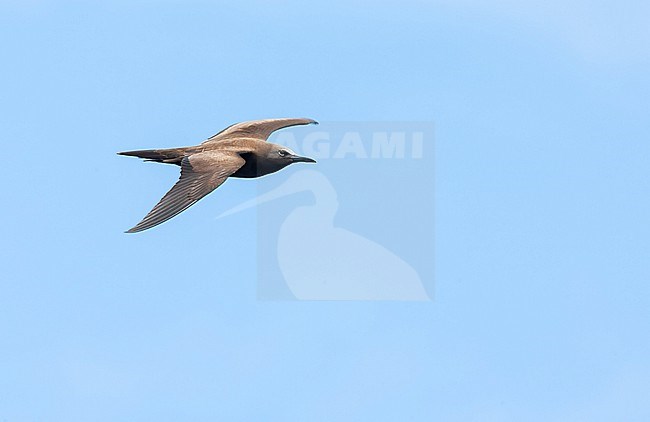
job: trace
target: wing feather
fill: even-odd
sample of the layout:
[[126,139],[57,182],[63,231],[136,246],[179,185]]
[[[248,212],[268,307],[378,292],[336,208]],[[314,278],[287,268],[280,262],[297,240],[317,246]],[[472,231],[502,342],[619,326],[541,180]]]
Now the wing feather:
[[252,138],[266,141],[274,131],[287,127],[299,125],[317,124],[316,120],[305,118],[281,118],[279,119],[271,119],[257,120],[238,123],[230,126],[213,136],[203,143],[204,144],[221,141],[225,139],[240,138]]
[[149,229],[170,219],[188,208],[221,185],[228,177],[242,167],[245,161],[242,157],[235,153],[219,151],[210,151],[183,157],[181,164],[181,175],[177,182],[148,214],[135,226],[126,232],[133,233]]

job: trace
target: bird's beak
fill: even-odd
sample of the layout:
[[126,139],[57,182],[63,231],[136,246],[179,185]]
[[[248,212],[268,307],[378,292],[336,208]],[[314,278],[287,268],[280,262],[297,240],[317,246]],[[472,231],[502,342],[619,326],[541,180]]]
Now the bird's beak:
[[308,157],[304,157],[295,155],[291,157],[293,163],[294,162],[299,162],[316,163],[316,160],[313,159]]

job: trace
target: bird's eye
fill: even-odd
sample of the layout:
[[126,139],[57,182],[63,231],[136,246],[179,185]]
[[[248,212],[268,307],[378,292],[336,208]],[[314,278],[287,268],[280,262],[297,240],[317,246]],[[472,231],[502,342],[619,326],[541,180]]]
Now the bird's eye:
[[288,151],[284,150],[279,150],[278,153],[281,157],[285,157],[285,156],[289,155]]

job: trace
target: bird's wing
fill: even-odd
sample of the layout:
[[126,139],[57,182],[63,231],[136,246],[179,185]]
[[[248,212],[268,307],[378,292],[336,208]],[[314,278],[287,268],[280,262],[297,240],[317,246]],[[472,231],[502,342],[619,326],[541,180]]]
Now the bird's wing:
[[317,124],[315,120],[304,118],[282,118],[280,119],[270,119],[250,121],[238,123],[230,126],[213,136],[203,143],[204,144],[220,141],[225,139],[240,138],[252,138],[266,141],[272,132],[287,127],[298,125]]
[[245,161],[242,157],[233,152],[213,151],[208,151],[184,157],[181,163],[181,175],[178,181],[150,212],[135,226],[126,232],[133,233],[145,230],[155,226],[177,215],[217,188],[231,175],[244,165]]

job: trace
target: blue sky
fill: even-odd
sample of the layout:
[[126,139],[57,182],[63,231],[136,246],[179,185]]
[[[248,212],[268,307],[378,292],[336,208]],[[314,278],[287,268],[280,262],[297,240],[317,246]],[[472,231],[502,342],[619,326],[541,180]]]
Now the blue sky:
[[[649,6],[643,2],[465,2],[275,2],[104,2],[4,1],[0,6],[2,49],[0,119],[4,149],[2,265],[0,288],[0,421],[233,420],[640,421],[650,420],[650,329],[649,122],[650,97]],[[243,212],[222,223],[214,216],[256,195],[256,183],[230,183],[171,222],[141,235],[123,235],[177,178],[177,170],[116,156],[115,151],[195,144],[235,121],[303,115],[324,122],[429,121],[435,123],[435,288],[433,302],[257,301],[256,214]]]

